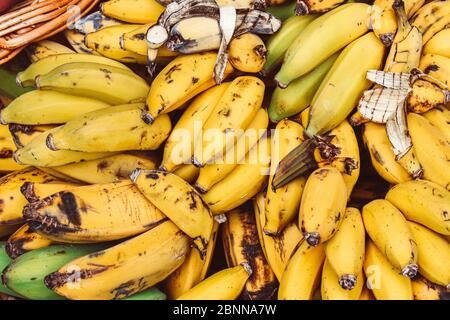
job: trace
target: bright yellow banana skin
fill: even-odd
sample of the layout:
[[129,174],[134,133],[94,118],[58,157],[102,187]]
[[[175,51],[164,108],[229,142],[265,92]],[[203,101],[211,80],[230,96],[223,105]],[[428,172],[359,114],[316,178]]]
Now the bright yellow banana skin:
[[426,44],[435,34],[443,29],[448,28],[448,24],[450,23],[450,3],[447,1],[433,1],[428,3],[421,7],[411,19],[411,23],[415,26],[422,32],[423,36],[423,43]]
[[173,173],[181,178],[190,184],[194,184],[199,175],[199,171],[201,170],[192,164],[186,164],[181,166],[173,172]]
[[10,258],[14,259],[23,254],[30,251],[49,246],[54,243],[51,239],[45,237],[34,231],[30,229],[29,225],[26,224],[21,227],[13,234],[9,238],[5,246],[5,250]]
[[161,14],[165,8],[161,5],[155,0],[108,0],[110,1],[103,2],[100,7],[101,12],[105,15],[123,21],[131,23],[137,23],[141,24],[146,23],[156,22]]
[[76,259],[45,278],[46,285],[57,293],[69,299],[78,300],[108,300],[125,298],[133,294],[144,290],[158,283],[164,279],[182,264],[189,250],[189,238],[183,233],[170,221],[165,221],[141,235],[99,252]]
[[450,58],[450,29],[446,28],[448,29],[444,29],[433,36],[426,44],[423,49],[424,54],[434,54],[447,57],[448,58]]
[[229,59],[231,64],[239,71],[250,73],[257,73],[261,71],[266,61],[267,50],[264,42],[258,35],[250,33],[246,33],[232,39],[229,45]]
[[70,44],[75,51],[80,54],[100,55],[100,54],[93,50],[87,47],[84,42],[85,36],[85,35],[75,30],[69,30],[69,29],[64,31],[64,35],[66,39]]
[[26,48],[27,54],[31,61],[33,63],[39,60],[47,57],[53,55],[68,53],[74,53],[74,51],[67,47],[57,42],[52,41],[48,40],[43,40],[32,44]]
[[442,286],[436,284],[428,280],[422,276],[421,276],[416,279],[412,280],[412,286],[413,290],[414,300],[448,300],[448,293],[446,288]]
[[442,56],[435,54],[426,54],[421,57],[419,67],[422,71],[438,80],[445,86],[447,90],[450,90],[450,58]]
[[424,117],[433,125],[438,128],[443,135],[444,135],[447,142],[450,143],[450,110],[449,110],[444,106],[440,106],[442,107],[437,107],[423,114]]
[[16,149],[16,147],[10,132],[9,131],[8,126],[4,125],[0,125],[0,172],[10,172],[22,169],[24,166],[19,164],[14,161],[13,154]]
[[321,296],[323,300],[359,300],[363,288],[365,284],[364,280],[364,276],[361,267],[360,273],[357,275],[360,280],[356,284],[354,288],[350,290],[343,289],[339,284],[338,276],[331,265],[326,258],[323,268],[322,272],[321,287]]

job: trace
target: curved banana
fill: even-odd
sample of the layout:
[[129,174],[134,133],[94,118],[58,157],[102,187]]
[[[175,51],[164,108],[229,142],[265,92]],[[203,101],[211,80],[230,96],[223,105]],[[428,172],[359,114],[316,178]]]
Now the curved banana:
[[26,52],[32,63],[33,63],[41,59],[52,55],[56,55],[66,53],[74,53],[74,51],[63,45],[57,42],[52,41],[48,40],[42,40],[31,44],[26,48]]
[[418,251],[416,245],[416,241],[409,227],[405,218],[399,210],[386,200],[378,199],[371,202],[364,206],[362,214],[366,231],[376,246],[383,252],[390,263],[399,270],[402,275],[409,278],[413,278],[417,275],[418,267],[417,263],[418,257]]
[[101,12],[105,15],[125,22],[142,24],[156,22],[161,14],[165,8],[158,1],[154,0],[108,0],[110,1],[103,2],[100,6]]
[[287,120],[283,120],[277,124],[272,137],[270,177],[266,195],[265,216],[265,224],[263,228],[265,234],[273,236],[278,236],[285,227],[296,218],[301,200],[301,196],[306,182],[306,178],[302,176],[297,178],[286,185],[275,190],[272,187],[272,180],[280,161],[292,150],[303,142],[303,127],[299,124],[293,121]]
[[68,29],[64,31],[64,36],[71,46],[75,52],[80,53],[78,54],[82,54],[101,55],[94,50],[93,50],[87,47],[84,42],[85,36],[85,35],[75,30],[73,30]]
[[450,300],[449,294],[446,288],[442,286],[436,284],[432,282],[421,276],[416,277],[418,278],[412,280],[412,285],[414,300]]
[[441,106],[432,109],[423,114],[422,115],[433,125],[438,128],[443,135],[444,135],[447,142],[450,143],[450,110],[448,110],[445,106]]
[[9,124],[8,127],[13,138],[15,144],[18,149],[22,148],[42,133],[46,132],[57,127],[56,125],[41,125],[33,126],[27,125]]
[[199,171],[201,170],[192,164],[185,164],[180,167],[174,171],[172,173],[178,176],[190,184],[194,184],[199,175]]
[[437,85],[427,81],[419,79],[413,83],[411,92],[408,95],[406,101],[406,106],[410,112],[423,113],[436,108],[445,108],[445,106],[450,100],[450,91],[444,89],[444,90],[437,86]]
[[9,237],[7,241],[5,246],[5,250],[10,258],[14,259],[23,254],[30,251],[50,246],[54,243],[52,240],[30,229],[29,225],[25,224]]
[[136,169],[130,177],[133,182],[146,198],[165,214],[184,232],[192,238],[194,247],[199,250],[200,254],[204,259],[208,246],[208,241],[211,237],[213,225],[213,217],[208,207],[206,206],[201,197],[193,187],[179,177],[173,174],[160,171]]
[[420,60],[419,68],[425,73],[433,77],[445,85],[447,90],[450,90],[450,58],[449,58],[435,54],[424,54]]
[[251,33],[245,33],[234,38],[230,41],[228,54],[229,56],[229,60],[233,67],[240,71],[250,73],[257,73],[261,71],[266,61],[267,50],[264,42],[258,35]]
[[[298,223],[305,238],[310,245],[315,246],[332,238],[332,237],[338,229],[344,217],[347,201],[347,188],[341,174],[336,168],[329,166],[325,166],[314,171],[309,177],[304,188],[299,213]],[[322,197],[316,197],[320,193]]]
[[327,263],[334,271],[336,275],[336,282],[345,290],[352,290],[356,287],[360,287],[358,297],[364,282],[363,278],[360,277],[363,266],[365,246],[365,230],[361,215],[358,209],[354,208],[347,208],[342,222],[336,234],[328,241],[324,245],[327,259]]
[[450,29],[446,28],[439,32],[434,35],[425,45],[423,49],[423,53],[426,54],[434,54],[450,58]]
[[[342,288],[339,284],[339,278],[335,271],[327,259],[326,258],[323,268],[322,272],[321,285],[321,294],[322,300],[359,300],[361,295],[362,290],[365,284],[362,268],[357,275],[360,280],[356,284],[354,288],[350,290]],[[360,263],[363,264],[363,258]]]
[[433,1],[428,3],[421,7],[411,19],[411,23],[419,29],[423,35],[423,43],[426,44],[435,34],[443,29],[447,28],[450,23],[450,3],[447,1]]
[[58,192],[63,191],[70,190],[80,186],[80,184],[73,183],[69,182],[62,181],[48,184],[50,183],[41,182],[43,183],[31,182],[24,182],[20,189],[21,192],[26,199],[30,203],[39,201]]
[[13,138],[7,126],[0,124],[0,172],[10,172],[22,169],[23,166],[15,162],[13,156],[15,149],[16,151],[16,146],[14,142]]
[[392,266],[382,253],[369,238],[366,244],[366,252],[364,264],[364,269],[367,280],[367,285],[374,295],[377,300],[413,300],[413,294],[411,281],[412,280],[399,274],[398,270]]
[[183,263],[189,248],[189,238],[183,233],[170,221],[165,221],[141,235],[104,250],[79,258],[68,263],[57,271],[45,277],[45,285],[58,294],[70,299],[87,300],[121,299],[146,289],[163,280]]

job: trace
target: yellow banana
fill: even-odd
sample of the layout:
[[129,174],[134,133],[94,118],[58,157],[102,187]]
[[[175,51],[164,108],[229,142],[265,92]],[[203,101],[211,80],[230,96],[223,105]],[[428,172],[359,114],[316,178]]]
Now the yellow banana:
[[148,92],[148,86],[145,80],[132,72],[116,67],[95,63],[80,62],[63,65],[54,69],[48,73],[37,77],[36,80],[36,88],[46,90],[53,90],[64,93],[88,97],[100,100],[113,105],[123,104],[143,101]]
[[[209,52],[210,53],[203,53],[180,56],[171,61],[156,77],[153,81],[150,90],[147,100],[147,105],[148,111],[146,116],[147,122],[151,123],[160,114],[167,113],[181,107],[184,103],[215,84],[213,73],[216,60],[218,54]],[[233,72],[233,68],[228,64],[225,70],[225,77]]]
[[325,251],[327,258],[327,263],[334,271],[336,275],[336,282],[345,290],[352,290],[356,287],[360,288],[357,296],[358,298],[364,281],[360,274],[363,268],[365,244],[365,231],[363,222],[359,210],[355,208],[347,208],[346,212],[341,225],[333,238],[325,243]]
[[300,204],[302,193],[306,182],[306,178],[302,176],[297,178],[286,185],[275,190],[271,187],[273,177],[281,160],[296,147],[300,145],[303,141],[303,127],[299,124],[293,121],[287,120],[283,120],[277,124],[272,140],[271,155],[271,162],[269,184],[267,190],[265,212],[265,220],[264,231],[267,235],[276,236],[291,222],[296,218]]
[[74,51],[63,45],[57,42],[52,41],[48,40],[43,40],[36,42],[29,45],[26,50],[27,54],[30,59],[32,63],[37,61],[41,59],[52,55],[56,55],[66,53],[74,53]]
[[72,30],[68,29],[64,31],[64,35],[66,39],[74,50],[78,53],[80,54],[84,54],[101,55],[94,50],[93,50],[87,47],[84,42],[85,36],[85,35],[75,30]]
[[[294,41],[287,51],[285,57],[283,65],[275,78],[279,86],[283,88],[288,86],[291,81],[311,71],[333,54],[364,34],[368,31],[368,20],[370,12],[370,6],[360,3],[351,3],[340,6],[316,19],[307,26]],[[372,56],[378,56],[374,52],[370,51]],[[368,58],[368,54],[364,57]]]
[[413,222],[408,222],[411,231],[417,243],[418,255],[419,253],[418,261],[420,272],[427,279],[437,284],[444,286],[449,290],[450,288],[450,268],[447,267],[450,260],[450,245],[443,237],[421,225]]
[[[322,272],[321,287],[321,296],[323,300],[359,300],[361,295],[362,290],[365,284],[364,279],[362,268],[357,275],[360,280],[357,282],[355,287],[350,290],[342,288],[339,284],[339,278],[332,266],[326,258],[323,268]],[[361,259],[361,266],[363,262]]]
[[43,183],[31,182],[26,182],[21,186],[20,190],[23,195],[27,200],[30,203],[39,201],[45,198],[58,192],[72,189],[81,185],[69,182],[61,181],[62,182],[53,183],[49,184],[44,182]]
[[325,259],[325,253],[322,243],[315,247],[308,244],[308,242],[303,240],[299,244],[289,261],[283,273],[278,292],[278,300],[312,300],[313,293],[318,286],[320,281],[322,266]]
[[101,242],[126,238],[144,232],[168,219],[156,207],[149,203],[134,185],[129,180],[115,183],[75,187],[68,190],[62,190],[38,201],[28,204],[23,211],[24,217],[28,220],[31,227],[39,233],[53,240],[60,242],[80,243],[91,242]]
[[25,224],[9,237],[6,243],[5,248],[6,253],[7,251],[8,256],[14,259],[23,254],[30,251],[49,246],[54,242],[46,237],[39,234],[31,229],[29,225]]
[[212,87],[197,97],[184,112],[174,127],[164,146],[164,152],[162,162],[160,166],[161,170],[171,172],[179,166],[183,164],[191,163],[195,143],[199,139],[203,125],[211,114],[217,103],[231,83],[224,83],[218,86]]
[[243,163],[238,165],[235,169],[222,180],[213,186],[203,197],[204,200],[215,215],[227,212],[241,205],[258,193],[266,183],[269,172],[270,154],[270,138],[261,138],[258,142],[248,153],[245,158]]
[[177,300],[198,300],[202,301],[207,300],[234,300],[238,298],[242,291],[248,279],[253,272],[248,264],[244,264],[231,268],[225,269],[214,274],[201,282],[191,289],[180,296]]
[[192,249],[190,251],[182,265],[165,280],[164,285],[165,292],[170,300],[176,299],[183,294],[205,279],[214,255],[214,251],[219,231],[219,222],[214,221],[211,237],[208,242],[209,243],[205,258],[203,260],[198,250]]
[[13,154],[16,148],[12,135],[9,131],[8,126],[2,125],[0,123],[0,172],[10,172],[18,170],[24,167],[14,161]]
[[411,19],[411,23],[415,26],[422,32],[423,36],[423,43],[426,44],[435,34],[443,29],[448,28],[450,23],[450,1],[433,1],[428,3],[421,7]]
[[233,38],[229,45],[229,59],[234,68],[242,72],[257,73],[261,71],[266,61],[267,51],[266,47],[262,39],[258,35],[250,33],[247,33]]
[[192,164],[186,164],[179,167],[173,173],[181,178],[190,184],[194,184],[197,179],[199,175],[200,169],[195,166]]
[[[450,90],[450,58],[449,58],[435,54],[424,54],[420,60],[419,68],[425,73],[433,77],[444,84],[447,90]],[[450,24],[450,18],[449,21]]]
[[242,298],[248,300],[268,300],[272,298],[278,286],[278,282],[265,257],[258,237],[258,232],[256,224],[256,219],[250,203],[233,210],[227,213],[227,221],[223,224],[222,235],[223,245],[228,267],[234,267],[243,263],[247,263],[252,266],[252,274],[248,280],[241,295]]
[[193,239],[193,244],[199,251],[203,259],[206,254],[208,245],[208,241],[211,237],[213,225],[213,218],[209,209],[203,201],[201,197],[193,187],[179,177],[173,174],[160,171],[136,169],[130,177],[133,182],[146,198],[171,219],[179,228]]
[[40,134],[52,129],[56,128],[56,125],[43,125],[33,126],[25,125],[9,124],[8,126],[11,134],[13,138],[15,144],[18,149],[22,148],[29,143]]
[[406,101],[406,106],[410,112],[421,113],[437,108],[445,108],[446,103],[450,102],[450,91],[444,89],[444,90],[437,86],[437,85],[427,81],[419,79],[420,80],[415,81],[412,87],[411,91],[408,95]]
[[100,9],[103,14],[110,17],[123,21],[131,23],[138,23],[140,24],[156,22],[161,14],[165,8],[155,0],[111,0],[104,2],[100,5]]
[[432,181],[439,184],[450,191],[450,146],[447,142],[444,135],[423,116],[413,113],[409,113],[407,118],[408,122],[408,128],[416,151],[417,157],[424,170],[424,179]]
[[[344,180],[340,172],[333,167],[325,166],[314,171],[308,179],[304,188],[300,206],[298,223],[305,238],[310,245],[315,246],[328,240],[333,236],[338,229],[344,217],[347,201],[347,192]],[[323,196],[317,197],[318,193]]]
[[36,90],[24,94],[15,99],[5,108],[1,110],[0,117],[0,122],[5,123],[12,123],[29,125],[58,124],[64,123],[80,115],[99,109],[111,106],[104,102],[94,99],[84,97],[74,96],[49,90],[42,91]]
[[85,35],[89,34],[108,27],[118,25],[124,24],[123,22],[110,17],[104,16],[100,11],[96,11],[74,22],[71,26],[73,29]]
[[445,29],[444,29],[433,36],[426,44],[423,49],[424,54],[434,54],[450,58],[450,29],[449,28]]
[[410,279],[399,274],[398,270],[390,264],[383,254],[375,245],[371,240],[368,240],[366,244],[366,252],[364,264],[365,274],[367,278],[367,285],[374,295],[377,300],[413,300],[412,284]]
[[123,33],[120,38],[120,47],[124,50],[128,51],[144,56],[148,55],[148,47],[145,39],[147,31],[152,24],[147,24],[138,27],[133,30]]
[[449,294],[446,288],[442,286],[436,284],[432,282],[421,276],[416,277],[418,278],[412,280],[412,285],[414,300],[449,300]]
[[143,234],[112,247],[77,259],[68,263],[57,271],[45,277],[45,285],[58,294],[70,299],[83,300],[94,300],[117,299],[125,298],[133,294],[144,290],[162,281],[182,264],[189,249],[189,238],[183,233],[170,221],[164,221]]
[[321,13],[329,11],[347,2],[347,0],[323,0],[325,1],[317,0],[301,0],[297,2],[296,12],[297,15],[307,15],[315,13]]
[[445,106],[441,106],[439,107],[433,108],[432,110],[428,111],[422,115],[430,122],[430,123],[440,130],[440,132],[444,135],[447,142],[450,143],[450,110],[448,110]]
[[258,234],[263,251],[270,266],[279,281],[281,281],[282,275],[287,264],[292,254],[303,237],[295,221],[286,226],[279,236],[268,236],[263,231],[263,227],[265,224],[265,209],[266,201],[263,193],[259,193],[253,201],[254,208],[256,219],[256,223],[258,230]]
[[386,199],[399,208],[408,220],[417,222],[428,227],[434,231],[444,235],[450,236],[450,222],[448,219],[448,209],[450,205],[450,193],[443,187],[435,183],[425,180],[415,180],[398,184],[391,188],[386,195]]

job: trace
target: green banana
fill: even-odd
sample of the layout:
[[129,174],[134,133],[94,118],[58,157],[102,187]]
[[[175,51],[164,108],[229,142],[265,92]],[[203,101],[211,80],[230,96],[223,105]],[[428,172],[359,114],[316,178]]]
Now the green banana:
[[283,21],[284,21],[291,17],[295,15],[296,1],[291,1],[291,2],[285,5],[281,6],[271,6],[266,9],[267,12],[273,15],[277,18]]
[[[10,264],[12,260],[11,259],[8,255],[5,250],[5,247],[6,243],[4,242],[0,242],[0,270],[3,270]],[[18,294],[14,292],[7,287],[0,281],[0,293],[2,293],[14,296],[18,296]]]

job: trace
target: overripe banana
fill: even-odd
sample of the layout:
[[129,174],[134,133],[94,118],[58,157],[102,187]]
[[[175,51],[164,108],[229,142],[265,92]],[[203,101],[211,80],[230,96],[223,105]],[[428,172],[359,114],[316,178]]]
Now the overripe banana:
[[36,126],[28,125],[19,125],[10,123],[8,126],[10,132],[13,139],[14,143],[18,149],[22,148],[29,143],[35,138],[41,134],[56,127],[55,125],[40,125]]
[[23,195],[27,200],[30,203],[39,201],[49,196],[61,191],[71,190],[72,189],[80,186],[81,185],[69,182],[62,181],[60,182],[51,183],[49,184],[44,182],[40,183],[34,182],[26,182],[21,186],[20,190]]
[[296,11],[295,11],[297,15],[307,15],[315,13],[321,13],[329,11],[347,2],[347,0],[301,0],[297,2]]
[[422,114],[423,113],[436,108],[445,108],[445,106],[450,100],[450,91],[443,89],[432,83],[428,81],[422,80],[419,79],[413,83],[412,89],[408,95],[406,101],[406,106],[408,109],[408,111]]
[[110,1],[103,2],[100,7],[101,12],[105,15],[119,20],[131,23],[137,23],[141,24],[155,22],[157,21],[160,15],[164,10],[165,8],[155,0],[108,0]]
[[2,125],[0,123],[0,172],[10,172],[14,171],[19,170],[24,167],[22,165],[18,164],[14,161],[13,154],[16,149],[16,145],[15,144],[12,136],[9,131],[8,126]]
[[29,225],[25,224],[9,237],[7,241],[5,246],[5,250],[12,259],[16,259],[19,255],[20,256],[27,252],[47,247],[54,243],[53,241],[45,237],[30,229]]
[[428,280],[422,276],[418,276],[417,278],[412,280],[412,285],[414,300],[450,300],[449,294],[446,288],[442,286],[436,284]]
[[424,54],[420,60],[420,64],[419,68],[425,73],[433,77],[442,83],[443,83],[447,90],[450,90],[450,58],[449,58],[435,54]]
[[446,28],[448,29],[444,29],[433,36],[425,45],[423,49],[423,53],[426,54],[434,54],[450,58],[450,28]]
[[95,32],[108,27],[123,24],[123,22],[110,17],[103,15],[100,11],[96,11],[92,13],[79,19],[72,24],[70,28],[85,35]]
[[433,1],[428,3],[421,7],[411,19],[411,23],[415,26],[422,32],[423,36],[423,43],[426,44],[435,34],[443,29],[448,28],[450,23],[450,1]]
[[440,131],[445,137],[446,141],[450,143],[450,110],[448,110],[445,106],[442,106],[431,109],[422,115],[433,125],[440,130]]
[[100,54],[93,50],[87,47],[84,42],[85,36],[85,35],[75,30],[73,30],[68,29],[64,31],[64,35],[66,39],[69,43],[75,52],[79,53],[80,54],[85,54],[100,55]]
[[252,33],[245,33],[232,39],[229,45],[228,58],[233,67],[240,71],[250,73],[257,73],[261,71],[266,61],[267,51],[264,41],[257,35]]
[[[355,284],[356,286],[350,290],[342,288],[339,284],[339,278],[335,271],[327,259],[326,258],[323,268],[322,272],[321,285],[321,296],[322,300],[359,300],[361,295],[362,290],[365,284],[363,272],[361,268],[357,276],[360,280]],[[361,260],[361,264],[364,262]]]
[[52,41],[48,40],[43,40],[38,42],[30,44],[26,50],[27,54],[30,59],[32,63],[49,56],[54,55],[66,53],[74,53],[74,51],[67,47],[57,42]]

